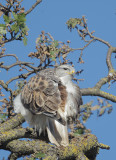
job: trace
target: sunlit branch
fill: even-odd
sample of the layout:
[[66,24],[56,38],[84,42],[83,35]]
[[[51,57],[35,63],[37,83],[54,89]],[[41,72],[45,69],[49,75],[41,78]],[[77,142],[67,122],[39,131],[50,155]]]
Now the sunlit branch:
[[3,132],[8,131],[15,128],[19,126],[25,121],[23,116],[21,114],[17,114],[17,115],[9,119],[3,123],[0,124],[0,132]]
[[100,89],[103,85],[109,82],[109,77],[107,76],[108,77],[101,78],[96,84],[94,88]]
[[108,51],[107,54],[106,61],[109,71],[114,69],[111,62],[111,57],[112,53],[116,53],[116,47],[114,47],[110,46]]
[[25,62],[17,61],[17,62],[10,65],[6,66],[2,64],[0,64],[0,68],[2,68],[8,71],[9,69],[15,66],[18,66],[23,65],[27,66],[32,69],[37,69],[37,68],[30,65],[28,64],[34,64],[30,62]]
[[29,14],[32,10],[33,11],[36,6],[42,2],[42,0],[36,0],[36,3],[33,5],[32,6],[29,10],[25,12],[25,15]]
[[5,55],[0,55],[0,58],[11,56],[15,58],[17,62],[18,61],[19,61],[17,56],[14,54],[9,54]]
[[[25,79],[30,75],[34,73],[35,73],[34,69],[33,71],[23,74],[21,74],[8,80],[6,83],[7,85],[15,80],[21,79]],[[39,69],[38,68],[38,70],[39,70]]]
[[91,38],[95,40],[99,41],[105,44],[109,47],[111,47],[111,45],[109,44],[110,43],[98,37],[96,37],[92,34],[89,32],[88,27],[86,27],[87,33],[90,37]]
[[101,90],[94,87],[92,88],[87,88],[81,89],[82,96],[99,96],[103,98],[107,98],[105,99],[109,100],[113,102],[116,102],[116,96],[113,95],[106,92],[102,91]]

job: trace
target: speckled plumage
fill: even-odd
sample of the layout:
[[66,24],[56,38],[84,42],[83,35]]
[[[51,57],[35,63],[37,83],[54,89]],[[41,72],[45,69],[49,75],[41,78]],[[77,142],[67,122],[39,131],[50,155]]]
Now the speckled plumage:
[[[67,97],[66,87],[61,84],[60,80],[57,79],[57,83],[54,79],[57,78],[53,76],[55,75],[49,76],[43,73],[38,74],[30,79],[30,80],[24,87],[21,93],[21,101],[25,108],[26,108],[34,114],[43,114],[53,118],[57,120],[61,123],[65,125],[66,123],[65,119],[62,119],[64,118],[60,116],[59,109],[60,108],[63,113],[65,105],[65,99],[66,101]],[[47,70],[49,71],[48,68]],[[46,73],[46,70],[45,71]]]
[[63,65],[53,69],[47,69],[43,70],[29,80],[29,81],[24,87],[20,94],[15,98],[14,103],[14,109],[16,113],[21,113],[29,124],[34,127],[38,130],[40,134],[45,130],[47,130],[48,136],[50,142],[56,144],[57,146],[61,145],[65,146],[69,144],[68,139],[67,122],[73,122],[76,118],[79,112],[79,107],[82,103],[81,93],[79,87],[71,81],[73,76],[72,76],[74,72],[74,68],[68,65]]

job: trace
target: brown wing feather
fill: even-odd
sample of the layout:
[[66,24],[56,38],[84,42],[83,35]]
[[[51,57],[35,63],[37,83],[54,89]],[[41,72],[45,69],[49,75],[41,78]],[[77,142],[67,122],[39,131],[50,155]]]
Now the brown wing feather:
[[79,86],[78,86],[74,84],[76,88],[76,97],[75,98],[79,107],[81,105],[83,104],[81,91],[80,90]]
[[67,96],[66,87],[65,87],[60,83],[56,82],[50,78],[46,77],[42,75],[37,75],[33,77],[32,77],[29,82],[25,85],[21,93],[21,100],[25,108],[29,109],[33,114],[44,114],[48,116],[56,119],[62,123],[63,124],[65,124],[66,123],[62,116],[61,116],[59,112],[59,107],[61,110],[61,112],[64,112],[65,108],[65,105]]
[[59,92],[60,90],[61,102],[60,107],[63,112],[65,111],[65,106],[67,98],[67,96],[66,87],[64,86],[60,83],[58,85]]

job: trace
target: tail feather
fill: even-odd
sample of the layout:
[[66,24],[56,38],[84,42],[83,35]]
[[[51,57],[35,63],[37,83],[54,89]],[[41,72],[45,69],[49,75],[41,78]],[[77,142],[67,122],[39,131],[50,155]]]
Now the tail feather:
[[52,119],[48,119],[47,124],[47,129],[48,137],[51,143],[52,143],[58,146],[62,145],[63,146],[67,146],[69,144],[68,133],[67,129],[67,125],[65,126],[60,123],[57,121]]

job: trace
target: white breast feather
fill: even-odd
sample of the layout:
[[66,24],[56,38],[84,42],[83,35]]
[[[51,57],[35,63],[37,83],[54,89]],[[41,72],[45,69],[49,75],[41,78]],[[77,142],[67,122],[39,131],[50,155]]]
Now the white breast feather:
[[65,107],[65,115],[66,117],[70,117],[71,116],[72,117],[77,115],[78,113],[77,107],[75,101],[76,93],[76,89],[74,85],[73,84],[72,79],[70,79],[70,76],[66,76],[64,77],[60,77],[61,80],[64,86],[65,85],[66,86],[66,90],[68,94],[67,101]]
[[68,93],[67,102],[65,108],[65,113],[67,117],[71,117],[70,116],[72,117],[77,115],[78,114],[77,107],[75,103],[75,98],[74,97],[76,96],[74,96],[76,93],[75,87],[72,85],[72,81],[71,83],[68,83],[66,87],[66,89]]

